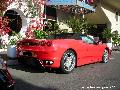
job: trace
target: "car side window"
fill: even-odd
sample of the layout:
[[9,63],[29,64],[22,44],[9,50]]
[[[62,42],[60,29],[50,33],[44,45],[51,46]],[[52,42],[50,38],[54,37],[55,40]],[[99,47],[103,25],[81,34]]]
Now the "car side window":
[[94,42],[92,38],[85,36],[80,36],[81,39],[86,43],[90,44],[94,44]]

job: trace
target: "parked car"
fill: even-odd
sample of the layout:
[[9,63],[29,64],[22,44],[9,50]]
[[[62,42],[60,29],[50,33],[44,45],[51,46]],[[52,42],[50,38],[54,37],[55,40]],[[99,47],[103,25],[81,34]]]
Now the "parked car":
[[21,41],[18,42],[17,47],[17,53],[18,61],[21,63],[29,62],[33,61],[38,62],[44,67],[51,68],[58,68],[64,73],[69,73],[73,71],[75,67],[87,64],[98,62],[102,62],[107,63],[109,59],[110,55],[110,51],[108,47],[104,44],[99,44],[99,42],[95,42],[93,39],[86,35],[84,35],[71,33],[67,34],[51,35],[49,38],[45,39],[25,39]]
[[11,76],[11,75],[7,69],[5,68],[7,67],[2,67],[4,66],[0,64],[0,90],[14,90],[14,86],[15,82]]

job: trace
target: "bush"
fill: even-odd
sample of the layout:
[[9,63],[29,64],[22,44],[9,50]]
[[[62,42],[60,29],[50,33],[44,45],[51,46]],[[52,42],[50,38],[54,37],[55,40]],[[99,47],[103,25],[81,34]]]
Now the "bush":
[[43,39],[47,37],[48,35],[45,31],[39,30],[34,30],[33,32],[35,36],[36,39]]
[[64,21],[71,29],[72,27],[73,32],[76,33],[83,33],[83,31],[86,35],[87,34],[92,32],[90,30],[96,27],[94,26],[96,25],[89,24],[86,19],[80,18],[78,18],[74,16],[75,17],[70,17],[70,18]]
[[105,28],[102,33],[103,39],[105,39],[106,42],[111,42],[111,39],[113,35],[112,36],[111,29],[107,28]]
[[114,31],[113,34],[112,38],[114,46],[115,45],[120,45],[120,36],[117,31]]
[[8,45],[16,45],[17,41],[22,39],[23,37],[19,34],[18,34],[14,31],[12,31],[12,36],[10,36]]

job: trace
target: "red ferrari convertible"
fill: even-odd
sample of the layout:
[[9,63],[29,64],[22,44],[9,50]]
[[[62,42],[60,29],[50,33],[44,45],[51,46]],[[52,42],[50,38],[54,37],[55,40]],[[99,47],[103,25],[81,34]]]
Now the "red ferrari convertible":
[[70,34],[52,35],[46,39],[25,39],[18,42],[17,47],[17,53],[18,61],[21,63],[30,62],[32,61],[37,62],[43,66],[43,67],[50,68],[58,68],[64,73],[69,73],[73,71],[75,67],[87,64],[98,62],[102,62],[107,63],[109,59],[110,53],[110,51],[108,47],[104,44],[100,44],[97,42],[93,40],[93,39],[86,35],[77,34],[69,33]]

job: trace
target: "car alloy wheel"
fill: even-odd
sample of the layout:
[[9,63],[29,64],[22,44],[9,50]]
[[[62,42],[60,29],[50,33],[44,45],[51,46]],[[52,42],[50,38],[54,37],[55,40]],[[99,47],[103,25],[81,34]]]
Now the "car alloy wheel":
[[63,73],[68,73],[72,72],[75,67],[76,61],[76,57],[75,53],[71,50],[67,50],[64,54],[62,58],[61,65],[61,69]]
[[106,50],[104,51],[102,59],[103,63],[107,63],[109,58],[108,55],[109,57],[108,50],[104,49]]

